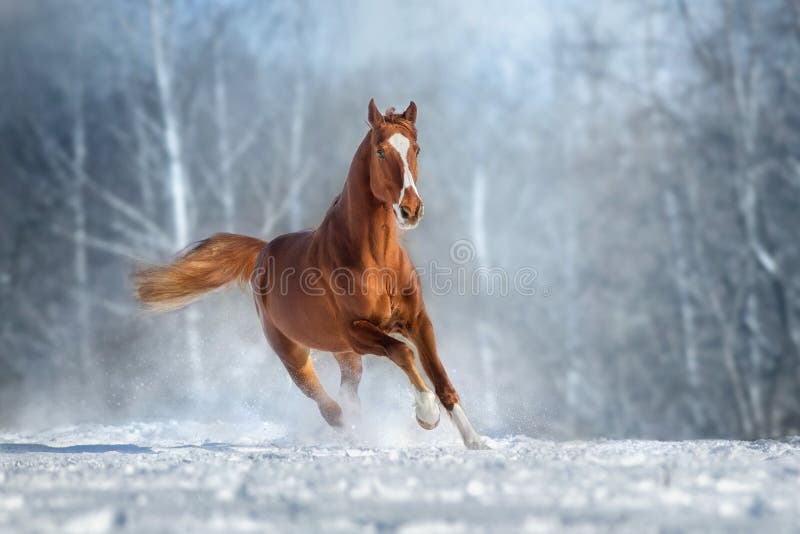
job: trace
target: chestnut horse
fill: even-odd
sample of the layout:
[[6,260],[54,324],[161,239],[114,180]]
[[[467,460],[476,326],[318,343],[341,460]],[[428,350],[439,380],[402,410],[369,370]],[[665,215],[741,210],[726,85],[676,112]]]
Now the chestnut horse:
[[[398,238],[399,231],[416,227],[423,215],[423,204],[416,187],[418,146],[415,124],[418,109],[413,101],[401,115],[390,109],[382,115],[372,99],[367,110],[370,129],[354,155],[342,193],[336,198],[317,229],[281,235],[268,243],[256,238],[232,234],[218,234],[199,242],[170,265],[145,268],[135,274],[138,298],[153,309],[176,309],[212,290],[234,283],[251,283],[257,310],[266,338],[301,391],[316,402],[324,419],[333,427],[343,427],[342,407],[326,393],[316,374],[310,356],[310,348],[333,353],[341,368],[341,395],[355,401],[362,372],[361,355],[385,355],[406,374],[414,390],[416,419],[423,428],[432,429],[438,425],[440,413],[436,398],[444,406],[468,448],[487,448],[486,441],[474,430],[461,407],[458,396],[437,353],[432,323],[424,306],[418,275]],[[419,373],[412,348],[416,350],[424,370],[434,387],[435,397]]]

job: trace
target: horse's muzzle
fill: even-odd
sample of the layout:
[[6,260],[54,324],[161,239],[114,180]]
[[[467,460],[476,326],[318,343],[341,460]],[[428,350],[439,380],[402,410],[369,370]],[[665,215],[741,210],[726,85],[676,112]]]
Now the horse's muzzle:
[[416,228],[424,213],[424,206],[421,200],[417,199],[417,202],[411,203],[411,202],[400,205],[395,205],[395,213],[399,227],[404,230]]

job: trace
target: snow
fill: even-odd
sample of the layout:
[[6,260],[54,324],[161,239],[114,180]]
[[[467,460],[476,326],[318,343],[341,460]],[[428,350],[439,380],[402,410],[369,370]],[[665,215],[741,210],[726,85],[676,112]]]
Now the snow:
[[294,437],[277,424],[216,424],[170,421],[111,426],[81,425],[36,432],[0,432],[0,531],[93,533],[120,530],[136,532],[209,532],[290,531],[431,533],[436,532],[664,531],[791,531],[800,528],[800,438],[750,442],[728,441],[590,441],[556,442],[516,436],[495,439],[493,451],[467,451],[454,440],[390,445],[396,439],[357,439],[323,435],[314,439]]

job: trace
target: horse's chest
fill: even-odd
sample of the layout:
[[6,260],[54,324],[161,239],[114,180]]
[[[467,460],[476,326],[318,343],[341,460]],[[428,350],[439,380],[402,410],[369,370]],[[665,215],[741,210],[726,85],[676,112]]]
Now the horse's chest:
[[404,299],[393,287],[385,286],[381,286],[370,293],[369,301],[370,315],[373,322],[388,330],[394,329],[407,323],[407,312]]
[[375,315],[374,322],[387,332],[402,330],[406,328],[409,322],[406,308],[400,300],[390,295],[386,295],[375,309]]

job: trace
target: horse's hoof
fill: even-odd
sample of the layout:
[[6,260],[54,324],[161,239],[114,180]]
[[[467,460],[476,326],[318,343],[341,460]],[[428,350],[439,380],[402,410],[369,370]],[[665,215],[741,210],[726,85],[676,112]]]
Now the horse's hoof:
[[435,429],[438,425],[441,418],[437,418],[436,422],[432,424],[424,422],[423,420],[418,417],[416,417],[416,419],[418,423],[423,429],[427,430],[431,430]]
[[470,450],[491,450],[492,448],[487,437],[479,436],[465,442],[465,446]]
[[431,391],[415,391],[415,411],[417,420],[421,427],[428,430],[435,429],[439,422],[441,414],[436,397]]
[[330,426],[336,428],[344,428],[343,411],[337,402],[332,402],[318,407],[323,417]]

